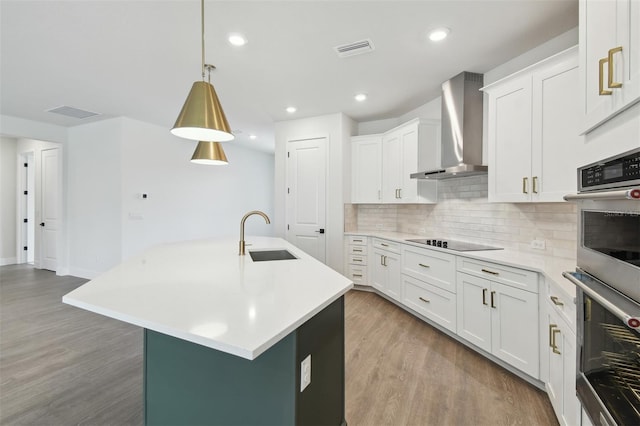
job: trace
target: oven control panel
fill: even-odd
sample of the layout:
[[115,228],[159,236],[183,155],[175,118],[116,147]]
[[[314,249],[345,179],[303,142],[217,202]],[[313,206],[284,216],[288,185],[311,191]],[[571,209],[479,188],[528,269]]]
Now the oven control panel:
[[598,162],[587,165],[578,169],[578,183],[579,191],[586,191],[613,188],[632,186],[640,184],[640,148],[617,156]]

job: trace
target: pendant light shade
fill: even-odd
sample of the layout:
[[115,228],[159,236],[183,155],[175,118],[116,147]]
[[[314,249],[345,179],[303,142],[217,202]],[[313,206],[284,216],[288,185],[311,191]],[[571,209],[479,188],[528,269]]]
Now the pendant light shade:
[[217,142],[213,142],[199,141],[195,151],[191,159],[192,163],[208,165],[227,165],[228,161],[221,144]]
[[179,137],[194,140],[214,140],[223,142],[232,140],[234,138],[227,120],[214,88],[210,83],[203,81],[195,81],[171,132],[173,134]]
[[205,64],[204,0],[201,0],[201,64],[202,80],[194,83],[171,132],[176,136],[188,139],[202,141],[230,141],[234,138],[214,88],[210,82],[204,82],[205,68],[209,71],[209,80],[211,71],[216,66]]

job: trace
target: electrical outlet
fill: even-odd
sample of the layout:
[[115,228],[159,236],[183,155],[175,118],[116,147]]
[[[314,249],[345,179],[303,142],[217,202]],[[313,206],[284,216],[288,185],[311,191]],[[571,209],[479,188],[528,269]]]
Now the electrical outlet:
[[546,242],[545,240],[541,240],[535,239],[537,240],[532,240],[530,245],[532,249],[545,250],[546,248]]
[[308,355],[301,363],[301,378],[300,391],[302,392],[311,382],[311,355]]

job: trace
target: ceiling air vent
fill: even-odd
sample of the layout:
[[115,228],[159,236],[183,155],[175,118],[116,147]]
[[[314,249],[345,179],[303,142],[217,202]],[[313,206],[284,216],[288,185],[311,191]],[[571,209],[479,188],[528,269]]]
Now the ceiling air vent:
[[370,52],[374,50],[374,47],[370,39],[366,39],[360,41],[335,47],[335,49],[339,57],[347,57]]
[[93,116],[100,115],[99,113],[92,112],[72,107],[68,106],[62,106],[54,108],[45,111],[48,112],[63,115],[69,117],[80,119],[85,119]]

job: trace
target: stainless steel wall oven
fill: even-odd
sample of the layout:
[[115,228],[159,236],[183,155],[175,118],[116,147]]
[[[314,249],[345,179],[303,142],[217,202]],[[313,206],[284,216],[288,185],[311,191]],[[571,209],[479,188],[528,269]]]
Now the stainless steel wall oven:
[[578,205],[578,232],[577,271],[562,274],[577,286],[577,345],[578,350],[577,369],[577,395],[594,425],[640,425],[640,148],[626,153],[578,169],[579,194],[565,196],[566,200],[576,201]]

